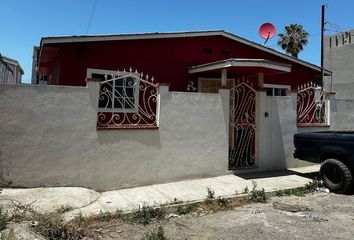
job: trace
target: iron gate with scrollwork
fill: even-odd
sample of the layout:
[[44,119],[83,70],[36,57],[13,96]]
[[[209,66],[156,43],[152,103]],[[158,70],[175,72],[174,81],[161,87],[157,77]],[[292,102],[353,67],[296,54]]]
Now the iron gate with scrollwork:
[[232,103],[230,111],[230,124],[229,165],[229,169],[246,168],[255,166],[255,148],[256,146],[255,141],[256,119],[256,92],[252,85],[245,82],[239,83],[230,90],[230,103]]

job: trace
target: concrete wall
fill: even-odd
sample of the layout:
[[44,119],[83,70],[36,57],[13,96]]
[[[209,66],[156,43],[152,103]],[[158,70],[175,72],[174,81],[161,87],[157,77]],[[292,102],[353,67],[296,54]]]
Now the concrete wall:
[[325,89],[328,91],[336,92],[337,99],[338,98],[354,99],[354,63],[353,59],[354,53],[354,30],[349,30],[348,33],[339,33],[329,36],[325,37],[324,48],[324,65],[326,69],[333,71],[333,75],[332,78],[328,77],[325,82]]
[[183,93],[169,92],[167,87],[161,86],[160,93],[161,103],[159,129],[155,130],[114,130],[96,131],[96,113],[90,102],[89,88],[80,87],[39,86],[29,85],[0,85],[0,151],[1,181],[2,185],[31,187],[46,186],[84,186],[99,190],[105,190],[144,185],[193,178],[215,176],[226,173],[228,166],[228,137],[225,123],[222,99],[227,99],[221,94]]
[[298,128],[297,125],[296,100],[296,93],[292,93],[291,96],[278,96],[276,97],[266,96],[265,92],[258,92],[259,106],[257,113],[258,114],[257,131],[257,138],[258,152],[257,156],[258,160],[258,165],[260,169],[272,169],[270,170],[289,168],[311,165],[310,163],[293,158],[294,147],[293,142],[293,135],[298,132],[319,131],[324,131],[329,130],[329,127],[306,127]]
[[331,102],[331,130],[347,130],[354,131],[354,100],[352,99],[333,99]]

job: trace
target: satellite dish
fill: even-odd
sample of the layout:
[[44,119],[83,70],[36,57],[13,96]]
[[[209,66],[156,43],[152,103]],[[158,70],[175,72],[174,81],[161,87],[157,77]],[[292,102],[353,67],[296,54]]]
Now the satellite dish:
[[265,23],[261,25],[259,29],[259,33],[262,38],[266,40],[265,41],[263,45],[265,45],[267,41],[273,37],[275,36],[276,30],[273,24],[269,23]]

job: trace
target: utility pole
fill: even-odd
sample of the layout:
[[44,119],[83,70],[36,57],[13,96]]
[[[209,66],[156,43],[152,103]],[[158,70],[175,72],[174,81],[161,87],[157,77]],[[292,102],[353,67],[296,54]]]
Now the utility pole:
[[321,86],[323,89],[324,79],[324,35],[325,17],[325,6],[326,5],[322,4],[321,25]]

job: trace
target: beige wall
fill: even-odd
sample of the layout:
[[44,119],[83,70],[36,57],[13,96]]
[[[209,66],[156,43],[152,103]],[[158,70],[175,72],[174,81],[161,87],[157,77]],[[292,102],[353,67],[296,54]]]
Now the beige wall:
[[160,97],[161,101],[159,129],[155,130],[114,130],[96,131],[96,113],[90,102],[89,88],[81,87],[41,86],[27,85],[0,85],[0,149],[1,179],[2,185],[31,187],[46,186],[83,186],[99,190],[105,190],[144,185],[186,179],[215,176],[223,174],[227,171],[228,163],[228,139],[224,116],[224,110],[222,102],[223,94],[209,94],[169,92],[166,86],[160,86]]

